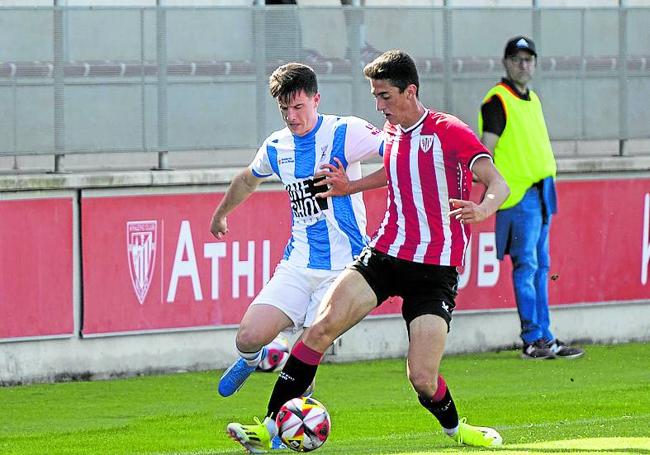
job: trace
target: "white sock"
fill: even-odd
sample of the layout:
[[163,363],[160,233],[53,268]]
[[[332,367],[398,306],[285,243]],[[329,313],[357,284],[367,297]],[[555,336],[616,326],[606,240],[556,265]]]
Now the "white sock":
[[445,434],[446,434],[451,437],[455,436],[457,434],[459,427],[459,425],[456,426],[456,427],[452,429],[442,428]]
[[271,439],[273,439],[278,433],[278,428],[276,423],[275,418],[267,418],[264,422],[270,435]]
[[237,349],[238,354],[245,360],[248,366],[257,366],[262,359],[262,348],[258,351],[254,352],[243,352]]

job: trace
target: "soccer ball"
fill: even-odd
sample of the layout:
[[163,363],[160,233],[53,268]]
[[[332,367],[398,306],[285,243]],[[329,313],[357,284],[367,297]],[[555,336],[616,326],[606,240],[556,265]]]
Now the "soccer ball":
[[289,353],[275,348],[271,348],[267,347],[267,353],[265,357],[261,360],[257,367],[257,370],[263,372],[272,372],[281,369],[284,365],[288,359]]
[[300,452],[307,452],[315,450],[323,445],[329,436],[331,426],[329,414],[324,406],[318,401],[309,397],[295,398],[285,403],[280,409],[276,418],[276,422],[278,427],[278,434],[285,445],[292,450]]
[[277,338],[266,346],[267,350],[267,354],[266,355],[257,366],[257,370],[263,372],[271,372],[282,369],[289,357],[289,348],[288,339],[278,336]]

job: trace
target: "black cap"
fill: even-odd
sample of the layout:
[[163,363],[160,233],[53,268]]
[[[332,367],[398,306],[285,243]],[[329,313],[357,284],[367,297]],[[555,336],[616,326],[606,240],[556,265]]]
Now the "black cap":
[[516,36],[508,41],[505,47],[504,54],[504,58],[515,55],[519,50],[524,50],[529,52],[536,57],[537,55],[534,42],[530,38],[523,36]]

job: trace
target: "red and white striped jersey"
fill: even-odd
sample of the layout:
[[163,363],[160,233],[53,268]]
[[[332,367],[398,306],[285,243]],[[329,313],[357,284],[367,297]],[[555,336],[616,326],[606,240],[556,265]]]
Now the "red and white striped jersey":
[[388,189],[387,212],[371,243],[377,250],[394,257],[420,263],[453,266],[463,266],[465,250],[469,243],[470,227],[449,216],[451,210],[449,198],[468,200],[472,184],[471,167],[478,158],[485,157],[492,159],[489,152],[467,125],[454,116],[445,113],[426,110],[421,119],[413,126],[407,129],[386,123],[385,128],[384,165],[387,173]]

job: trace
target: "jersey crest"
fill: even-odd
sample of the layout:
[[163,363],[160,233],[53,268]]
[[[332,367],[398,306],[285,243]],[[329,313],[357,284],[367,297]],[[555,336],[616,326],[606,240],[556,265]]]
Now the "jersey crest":
[[420,138],[420,149],[425,153],[429,152],[434,142],[434,135],[421,135]]

